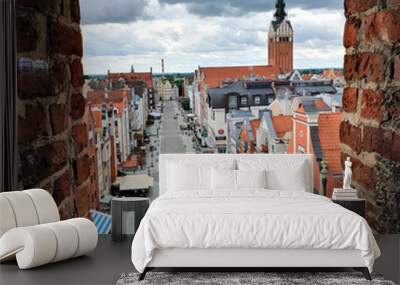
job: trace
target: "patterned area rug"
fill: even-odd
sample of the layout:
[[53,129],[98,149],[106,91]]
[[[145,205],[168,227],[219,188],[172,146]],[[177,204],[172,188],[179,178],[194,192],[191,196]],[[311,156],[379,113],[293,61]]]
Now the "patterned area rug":
[[356,285],[360,284],[377,285],[395,285],[395,283],[383,279],[382,277],[373,275],[373,281],[366,280],[361,273],[355,272],[321,272],[317,273],[307,272],[281,272],[277,273],[271,272],[262,273],[258,272],[243,272],[245,273],[219,272],[212,273],[204,272],[177,272],[173,273],[167,272],[148,272],[144,280],[138,282],[138,273],[133,273],[123,274],[117,282],[117,285],[139,285],[153,284],[162,285],[166,284],[175,285],[197,284],[230,285],[262,284],[273,285],[296,285],[300,284],[333,285]]

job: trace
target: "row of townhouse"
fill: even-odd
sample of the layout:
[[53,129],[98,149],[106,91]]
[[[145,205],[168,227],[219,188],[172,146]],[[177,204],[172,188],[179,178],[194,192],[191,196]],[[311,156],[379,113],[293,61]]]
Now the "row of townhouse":
[[[339,127],[342,97],[341,90],[336,88],[333,81],[325,79],[313,80],[304,80],[298,71],[294,71],[284,76],[278,75],[271,66],[263,66],[253,67],[246,67],[200,67],[195,71],[194,80],[187,85],[192,89],[186,93],[189,98],[192,111],[196,118],[195,123],[196,134],[204,147],[222,153],[309,153],[314,155],[315,161],[314,188],[319,192],[321,181],[319,173],[323,169],[329,171],[328,180],[329,193],[340,179],[342,170],[340,162],[339,137]],[[306,129],[302,129],[298,120],[299,110],[307,109],[308,124]],[[299,142],[298,137],[305,138],[308,143],[303,146]],[[335,122],[329,125],[329,131],[325,131],[327,127],[326,120]],[[318,132],[314,130],[323,126],[324,130]],[[313,146],[320,151],[316,153]]]
[[[147,88],[148,84],[152,84],[152,80],[148,80],[147,73],[133,75],[119,74],[119,79],[115,80],[115,76],[109,72],[110,77],[104,80],[103,90],[93,90],[89,87],[85,92],[86,104],[87,105],[85,117],[86,129],[89,143],[90,153],[89,158],[91,181],[90,186],[93,193],[93,200],[97,201],[109,193],[112,184],[118,175],[118,170],[124,170],[125,164],[135,168],[144,160],[135,156],[144,156],[141,152],[134,154],[144,145],[144,131],[149,113],[152,109],[152,101],[149,101],[149,94],[153,94],[153,87]],[[125,78],[124,85],[120,78]],[[133,167],[131,161],[136,162]]]

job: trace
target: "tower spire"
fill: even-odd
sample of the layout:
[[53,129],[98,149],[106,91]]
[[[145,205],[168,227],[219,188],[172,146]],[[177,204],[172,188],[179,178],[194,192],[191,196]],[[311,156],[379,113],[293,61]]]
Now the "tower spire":
[[277,0],[277,2],[275,6],[276,7],[276,11],[274,15],[278,24],[283,22],[283,21],[287,15],[286,10],[285,12],[285,7],[286,5],[284,0]]

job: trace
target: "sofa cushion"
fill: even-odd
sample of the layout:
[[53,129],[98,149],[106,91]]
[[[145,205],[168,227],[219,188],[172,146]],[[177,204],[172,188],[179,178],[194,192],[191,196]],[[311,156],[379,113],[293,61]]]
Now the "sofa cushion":
[[32,199],[27,194],[22,191],[14,191],[12,192],[5,192],[1,193],[1,196],[7,199],[13,211],[17,227],[30,226],[39,224],[39,220],[37,212],[34,204]]
[[13,228],[17,227],[16,221],[12,207],[10,203],[6,197],[0,194],[0,215],[1,219],[0,226],[0,238],[4,233]]

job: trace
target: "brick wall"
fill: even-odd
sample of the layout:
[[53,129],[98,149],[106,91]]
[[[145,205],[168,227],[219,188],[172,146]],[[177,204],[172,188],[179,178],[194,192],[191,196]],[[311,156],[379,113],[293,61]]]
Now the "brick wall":
[[361,195],[367,199],[367,219],[375,231],[382,233],[400,233],[400,63],[400,0],[345,0],[346,23],[344,37],[344,44],[346,48],[346,54],[344,62],[345,76],[347,83],[343,100],[345,115],[341,126],[340,135],[343,160],[347,156],[351,156],[353,161],[353,183],[360,191]]
[[83,82],[83,73],[81,61],[82,53],[82,38],[80,28],[80,13],[79,0],[17,0],[18,89],[17,109],[18,115],[18,137],[20,160],[20,167],[19,176],[21,188],[40,187],[51,192],[59,208],[62,218],[85,215],[89,209],[91,197],[88,189],[89,181],[87,126],[83,118],[85,110],[85,101],[81,94]]

